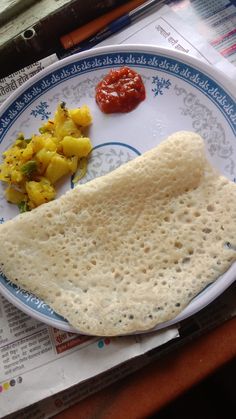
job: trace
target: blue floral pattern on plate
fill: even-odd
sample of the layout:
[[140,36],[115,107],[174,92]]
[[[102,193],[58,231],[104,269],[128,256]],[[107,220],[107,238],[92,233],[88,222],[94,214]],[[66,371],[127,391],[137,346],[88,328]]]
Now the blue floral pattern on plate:
[[153,83],[155,87],[152,88],[153,93],[154,91],[154,96],[163,95],[164,93],[164,89],[169,89],[171,85],[171,83],[169,79],[166,79],[162,77],[157,76],[153,76],[155,77],[152,77],[152,85]]
[[35,117],[40,116],[41,120],[46,120],[50,117],[51,113],[46,110],[49,106],[46,101],[42,101],[34,108],[36,109],[32,109],[30,115],[33,115]]
[[[4,151],[20,131],[25,131],[28,136],[37,131],[39,125],[53,113],[59,101],[66,101],[67,105],[73,107],[87,102],[95,118],[90,133],[94,147],[87,176],[82,182],[89,181],[95,176],[102,175],[151,148],[172,132],[182,129],[192,130],[200,133],[205,140],[208,153],[213,162],[232,180],[236,177],[235,167],[236,151],[235,137],[236,129],[236,112],[235,99],[232,95],[233,90],[225,79],[218,77],[214,70],[188,56],[147,46],[118,46],[98,49],[70,57],[49,67],[24,84],[2,107],[0,113],[0,152]],[[106,116],[100,113],[94,100],[95,87],[98,82],[109,69],[123,65],[131,66],[140,73],[144,81],[147,95],[146,99],[133,112],[124,115]],[[38,298],[16,286],[0,275],[0,292],[19,308],[36,318],[61,329],[72,330],[69,324]],[[232,276],[228,274],[217,281],[220,285],[214,284],[201,293],[173,323],[192,314],[207,304],[227,287],[232,281]],[[0,223],[2,223],[17,214],[5,200],[2,185],[0,191]],[[73,186],[69,180],[62,192]],[[163,328],[166,324],[158,326]]]

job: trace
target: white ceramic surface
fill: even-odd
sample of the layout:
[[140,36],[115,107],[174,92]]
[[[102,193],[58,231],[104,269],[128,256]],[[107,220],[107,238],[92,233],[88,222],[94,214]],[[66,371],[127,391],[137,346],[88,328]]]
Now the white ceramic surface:
[[[58,103],[65,100],[67,107],[75,107],[86,103],[91,109],[93,116],[93,124],[89,132],[94,148],[87,175],[83,182],[106,173],[158,144],[170,134],[179,130],[189,130],[197,132],[204,138],[209,161],[230,179],[234,180],[236,176],[236,144],[235,140],[236,122],[235,88],[223,74],[193,58],[181,53],[150,46],[124,45],[98,48],[68,58],[52,65],[29,80],[16,91],[4,104],[0,110],[0,153],[7,149],[21,131],[28,137],[37,131],[42,122],[52,115]],[[111,68],[118,68],[124,65],[134,68],[142,76],[146,90],[146,100],[130,113],[109,115],[102,114],[95,103],[95,86]],[[75,331],[72,327],[41,300],[15,285],[0,275],[0,291],[9,301],[28,314],[52,326],[69,331]],[[226,273],[197,296],[175,319],[157,326],[156,330],[178,322],[192,315],[207,305],[223,292],[236,278],[236,269],[234,265]],[[5,202],[3,185],[0,185],[0,224],[13,217],[19,212],[17,208]],[[60,185],[58,195],[73,186],[71,178]]]

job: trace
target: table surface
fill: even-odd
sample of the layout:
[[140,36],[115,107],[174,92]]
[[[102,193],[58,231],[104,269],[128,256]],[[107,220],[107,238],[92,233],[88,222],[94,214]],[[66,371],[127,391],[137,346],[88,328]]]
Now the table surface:
[[127,377],[117,382],[97,393],[85,399],[59,414],[55,416],[55,419],[72,419],[76,418],[85,419],[103,418],[101,419],[142,418],[147,417],[162,408],[196,384],[236,357],[236,319],[235,317],[207,333],[187,343],[183,346]]
[[157,360],[152,362],[147,366],[127,377],[113,384],[101,391],[88,397],[70,408],[55,416],[56,419],[63,419],[82,418],[91,419],[97,417],[104,419],[119,419],[124,417],[124,412],[129,419],[141,417],[147,417],[156,412],[222,366],[232,360],[236,355],[236,318],[227,321],[223,324],[197,338],[196,338]]

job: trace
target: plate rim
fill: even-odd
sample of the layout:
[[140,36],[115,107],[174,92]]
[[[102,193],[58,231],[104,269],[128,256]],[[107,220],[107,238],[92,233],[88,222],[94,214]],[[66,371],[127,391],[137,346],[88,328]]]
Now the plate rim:
[[[97,47],[91,49],[86,51],[79,52],[68,57],[66,57],[51,64],[34,75],[15,90],[9,96],[0,106],[0,114],[2,114],[4,109],[8,107],[15,99],[22,92],[32,85],[38,80],[65,65],[77,60],[104,53],[109,52],[117,52],[118,48],[121,51],[127,51],[130,49],[140,51],[150,52],[168,57],[169,58],[174,58],[184,64],[187,62],[205,73],[210,78],[216,80],[219,85],[226,89],[229,96],[236,101],[236,95],[235,86],[233,82],[230,78],[217,68],[206,63],[197,58],[180,51],[177,51],[170,49],[149,44],[134,44],[119,44]],[[227,86],[221,83],[223,79]],[[235,95],[231,92],[235,91]]]
[[[106,53],[133,52],[139,52],[150,53],[156,55],[160,55],[164,57],[175,59],[185,65],[189,65],[202,72],[211,80],[214,80],[221,88],[225,90],[234,101],[236,97],[234,94],[235,87],[232,80],[226,75],[218,69],[206,63],[195,57],[193,57],[182,52],[149,44],[118,44],[92,48],[92,49],[75,54],[57,61],[51,64],[30,78],[13,92],[11,94],[0,107],[0,117],[17,98],[27,89],[42,78],[67,65],[85,58],[101,55]],[[38,321],[42,321],[52,327],[56,327],[66,331],[81,333],[80,331],[75,329],[65,320],[55,319],[48,317],[35,309],[33,309],[20,300],[16,300],[10,292],[0,282],[0,290],[2,295],[16,307]],[[150,330],[133,332],[134,334],[141,333],[146,333],[162,329],[175,324],[193,315],[208,305],[220,295],[234,282],[236,278],[229,281],[224,289],[215,290],[214,286],[220,278],[220,277],[209,286],[209,290],[213,288],[210,299],[206,302],[192,310],[188,315],[188,308],[197,298],[197,296],[174,318],[166,322],[161,323]],[[235,264],[233,264],[225,274],[227,274]]]

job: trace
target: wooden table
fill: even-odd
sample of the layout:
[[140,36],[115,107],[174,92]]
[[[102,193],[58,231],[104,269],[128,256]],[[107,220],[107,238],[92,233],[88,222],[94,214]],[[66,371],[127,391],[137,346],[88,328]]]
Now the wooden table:
[[103,419],[144,418],[158,411],[189,389],[222,366],[225,365],[236,356],[236,317],[197,338],[187,343],[175,350],[153,362],[147,366],[103,390],[87,398],[54,417],[57,419],[70,419],[75,418],[84,419],[101,418]]
[[99,418],[103,419],[144,418],[156,412],[208,376],[219,368],[225,365],[236,357],[236,318],[233,318],[211,331],[188,343],[158,360],[153,362],[149,365],[105,389],[87,398],[61,413],[55,416],[55,419],[90,419]]

